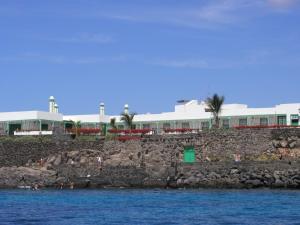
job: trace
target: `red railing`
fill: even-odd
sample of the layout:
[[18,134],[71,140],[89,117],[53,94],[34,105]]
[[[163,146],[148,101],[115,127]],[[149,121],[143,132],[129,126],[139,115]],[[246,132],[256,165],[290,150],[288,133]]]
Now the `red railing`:
[[76,133],[76,132],[80,134],[99,134],[101,131],[101,129],[97,128],[76,128],[78,129],[74,128],[70,128],[72,129],[66,129],[66,132],[69,133]]
[[178,128],[174,129],[163,129],[165,133],[183,133],[194,132],[194,131],[198,132],[199,130],[199,129],[183,128]]
[[111,129],[107,131],[112,134],[145,134],[149,133],[153,131],[152,129],[139,129],[125,130]]

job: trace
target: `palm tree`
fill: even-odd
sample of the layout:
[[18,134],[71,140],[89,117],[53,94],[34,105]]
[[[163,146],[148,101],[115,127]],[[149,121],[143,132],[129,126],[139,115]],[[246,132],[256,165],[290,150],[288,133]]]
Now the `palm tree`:
[[74,123],[75,127],[76,136],[79,136],[80,134],[80,129],[82,126],[81,121],[76,121],[78,122]]
[[75,123],[76,128],[81,128],[82,127],[81,122],[80,120]]
[[116,122],[116,118],[111,118],[110,121],[110,125],[112,129],[117,129]]
[[212,112],[213,116],[214,116],[214,120],[215,124],[214,124],[216,128],[219,128],[219,116],[221,112],[222,106],[225,100],[225,97],[223,96],[218,96],[218,94],[214,94],[212,97],[208,97],[206,101],[206,103],[208,107],[208,111]]
[[133,123],[134,115],[135,117],[136,113],[128,113],[130,114],[126,113],[122,113],[121,116],[121,121],[124,121],[126,126],[127,126],[128,129],[132,129],[134,128]]

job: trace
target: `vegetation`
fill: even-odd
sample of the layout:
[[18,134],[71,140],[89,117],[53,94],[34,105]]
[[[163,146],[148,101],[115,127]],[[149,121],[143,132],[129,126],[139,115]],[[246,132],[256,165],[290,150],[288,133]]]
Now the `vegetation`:
[[117,129],[116,122],[116,118],[111,118],[110,121],[110,127],[113,129]]
[[122,113],[121,116],[121,122],[122,120],[125,124],[128,130],[129,129],[134,129],[134,127],[133,123],[134,117],[136,114],[137,113]]
[[80,136],[79,128],[80,130],[81,126],[82,128],[81,121],[74,122],[73,120],[73,122],[75,127],[75,133],[76,137]]
[[81,122],[82,121],[77,121],[75,124],[76,129],[77,128],[81,128],[82,127]]
[[214,94],[212,97],[208,97],[206,101],[207,107],[208,105],[208,110],[213,113],[214,119],[214,126],[215,128],[219,128],[220,127],[220,123],[219,114],[220,116],[222,106],[225,100],[225,97],[223,96],[219,96],[218,94]]

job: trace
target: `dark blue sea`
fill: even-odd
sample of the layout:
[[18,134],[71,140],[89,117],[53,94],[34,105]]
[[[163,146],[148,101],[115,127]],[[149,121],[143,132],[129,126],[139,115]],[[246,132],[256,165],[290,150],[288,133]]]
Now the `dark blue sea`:
[[204,224],[270,224],[275,225],[300,224],[300,191],[272,190],[159,190],[142,190],[113,189],[109,190],[65,190],[61,191],[57,190],[41,190],[37,191],[23,190],[0,190],[0,224],[35,224],[48,225],[70,224],[74,225],[87,224]]

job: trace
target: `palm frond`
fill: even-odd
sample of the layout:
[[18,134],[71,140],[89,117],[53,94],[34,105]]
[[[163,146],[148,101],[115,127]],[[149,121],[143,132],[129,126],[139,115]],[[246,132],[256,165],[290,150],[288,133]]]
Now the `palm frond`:
[[206,103],[211,112],[213,113],[216,127],[219,127],[219,115],[221,112],[223,104],[224,104],[225,98],[224,96],[219,96],[218,94],[214,94],[212,97],[208,97],[206,101]]
[[110,121],[110,125],[112,129],[117,129],[116,122],[116,118],[111,118]]
[[127,127],[127,128],[131,129],[133,128],[133,124],[134,116],[137,114],[135,113],[129,113],[131,114],[125,113],[121,113],[121,121],[123,121]]

